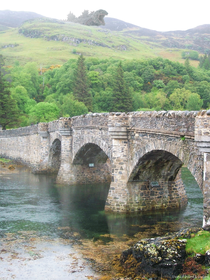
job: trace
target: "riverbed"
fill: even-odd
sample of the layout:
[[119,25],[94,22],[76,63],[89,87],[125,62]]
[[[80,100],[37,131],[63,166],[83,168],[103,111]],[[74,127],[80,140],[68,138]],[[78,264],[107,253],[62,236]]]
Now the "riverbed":
[[111,279],[116,276],[112,263],[113,258],[142,238],[159,236],[169,232],[173,232],[186,227],[202,227],[202,194],[194,179],[185,167],[182,171],[182,175],[188,195],[188,204],[185,210],[173,212],[154,212],[128,215],[124,214],[108,214],[103,211],[109,185],[60,186],[55,184],[55,176],[33,175],[28,169],[21,167],[10,170],[5,165],[0,172],[0,279],[19,279],[24,280],[29,279],[99,279],[106,274]]

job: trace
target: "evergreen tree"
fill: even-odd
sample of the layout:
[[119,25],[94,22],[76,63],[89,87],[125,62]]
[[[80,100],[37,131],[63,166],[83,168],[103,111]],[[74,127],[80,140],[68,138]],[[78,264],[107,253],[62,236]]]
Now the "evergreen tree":
[[92,111],[92,96],[90,92],[89,86],[86,69],[85,64],[85,59],[82,54],[80,56],[77,61],[77,66],[74,75],[74,82],[73,93],[75,97],[78,101],[83,102],[88,109],[88,110]]
[[11,127],[20,123],[20,112],[17,107],[16,101],[11,97],[11,95],[8,82],[4,79],[3,72],[3,68],[4,64],[3,57],[4,56],[0,55],[0,126],[1,124],[3,130],[5,130],[7,126]]
[[117,68],[116,72],[114,76],[113,87],[112,109],[112,111],[119,112],[127,112],[132,111],[132,97],[130,93],[129,89],[125,82],[124,78],[124,74],[122,66],[122,63],[120,62]]
[[199,67],[205,69],[206,70],[210,70],[210,56],[206,54],[205,55],[200,57],[200,60]]
[[189,59],[190,58],[186,58],[185,60],[185,64],[184,64],[188,75],[191,77],[193,74],[193,69],[190,64]]

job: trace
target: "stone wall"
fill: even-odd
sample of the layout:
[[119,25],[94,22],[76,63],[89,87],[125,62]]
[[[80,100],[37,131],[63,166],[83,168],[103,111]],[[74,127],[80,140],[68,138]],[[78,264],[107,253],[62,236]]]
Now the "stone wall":
[[179,209],[184,208],[187,204],[187,197],[185,189],[181,177],[181,169],[177,176],[175,181],[165,181],[161,180],[152,182],[153,181],[136,182],[138,181],[128,182],[128,188],[129,192],[128,203],[127,211],[132,212],[149,211],[153,210],[174,209]]
[[9,158],[13,159],[18,160],[33,167],[37,165],[41,160],[40,150],[41,144],[41,139],[38,133],[39,127],[38,129],[38,125],[34,125],[34,126],[25,127],[21,128],[8,130],[4,131],[0,131],[0,155],[3,157]]
[[179,111],[166,111],[168,112],[163,111],[159,112],[152,111],[150,112],[135,112],[129,113],[129,128],[133,128],[149,132],[154,132],[164,134],[181,135],[194,137],[195,118],[199,112]]

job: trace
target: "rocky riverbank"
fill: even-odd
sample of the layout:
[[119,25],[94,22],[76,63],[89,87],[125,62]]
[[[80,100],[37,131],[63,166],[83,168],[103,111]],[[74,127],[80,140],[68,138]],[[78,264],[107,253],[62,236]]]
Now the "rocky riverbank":
[[174,234],[162,237],[142,239],[133,246],[127,250],[123,251],[121,255],[115,257],[113,264],[116,269],[124,279],[149,279],[154,280],[165,279],[176,279],[177,276],[182,277],[180,279],[198,279],[202,279],[209,273],[210,259],[210,250],[206,250],[204,254],[196,253],[192,255],[187,254],[186,246],[189,239],[194,238],[196,232],[202,236],[202,229],[186,229]]

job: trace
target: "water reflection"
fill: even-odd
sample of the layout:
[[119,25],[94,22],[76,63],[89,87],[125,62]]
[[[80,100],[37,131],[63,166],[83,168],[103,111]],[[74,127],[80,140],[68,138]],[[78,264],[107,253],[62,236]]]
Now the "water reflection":
[[40,175],[34,175],[24,170],[10,175],[0,176],[0,232],[15,232],[25,230],[36,230],[37,234],[46,235],[59,236],[62,232],[58,229],[68,227],[69,231],[75,232],[79,232],[82,237],[98,239],[100,235],[110,234],[120,236],[124,235],[133,236],[138,232],[143,232],[151,229],[153,235],[160,235],[169,231],[173,231],[185,226],[201,226],[202,220],[202,194],[193,178],[187,169],[183,169],[183,178],[186,188],[189,201],[187,208],[183,211],[171,212],[154,212],[139,214],[110,214],[103,211],[109,188],[109,185],[60,186],[55,184],[55,177]]

